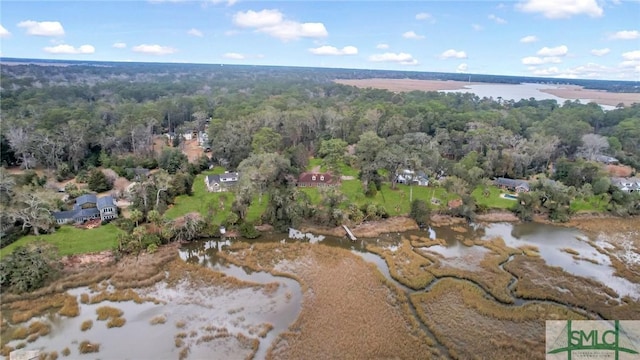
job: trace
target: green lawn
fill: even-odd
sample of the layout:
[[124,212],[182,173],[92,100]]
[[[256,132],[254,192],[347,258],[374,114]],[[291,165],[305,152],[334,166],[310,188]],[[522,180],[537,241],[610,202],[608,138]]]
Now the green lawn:
[[604,200],[602,200],[602,196],[595,196],[595,195],[586,199],[582,198],[577,198],[570,202],[570,209],[574,212],[607,212],[607,202]]
[[57,248],[60,255],[68,255],[95,252],[112,249],[117,246],[117,234],[122,231],[112,224],[107,224],[93,229],[80,229],[69,225],[61,226],[55,233],[37,236],[31,235],[22,237],[22,238],[0,250],[0,257],[3,257],[12,252],[16,247],[25,245],[30,242],[38,240],[52,244]]
[[511,209],[516,206],[516,201],[507,199],[500,197],[500,195],[504,192],[500,189],[495,187],[489,187],[490,193],[488,197],[483,196],[483,191],[481,187],[477,187],[472,193],[472,195],[476,201],[477,205],[483,205],[491,209]]
[[[213,221],[219,224],[225,221],[230,212],[235,196],[232,192],[225,192],[213,193],[207,191],[204,181],[205,176],[224,173],[224,168],[218,167],[208,171],[204,172],[196,176],[192,189],[193,195],[182,195],[175,198],[174,205],[165,212],[165,217],[169,219],[173,219],[192,212],[197,212],[206,217],[211,209],[214,213]],[[257,221],[265,210],[268,203],[268,196],[263,196],[262,203],[258,202],[258,197],[256,197],[247,211],[247,221]]]

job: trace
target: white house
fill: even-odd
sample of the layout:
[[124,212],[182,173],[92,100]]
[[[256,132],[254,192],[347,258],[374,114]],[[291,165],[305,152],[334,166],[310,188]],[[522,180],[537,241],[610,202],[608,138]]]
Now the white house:
[[211,192],[219,192],[228,191],[230,187],[234,186],[237,182],[239,178],[239,172],[225,172],[224,174],[216,175],[209,175],[205,177],[204,181],[208,191]]

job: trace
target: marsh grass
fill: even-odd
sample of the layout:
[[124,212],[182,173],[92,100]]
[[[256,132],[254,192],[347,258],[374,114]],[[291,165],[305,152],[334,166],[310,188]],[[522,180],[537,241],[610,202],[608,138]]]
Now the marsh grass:
[[61,352],[62,355],[66,357],[70,355],[71,352],[69,348],[67,347],[65,347]]
[[15,348],[16,350],[25,348],[27,344],[26,342],[19,342],[21,343],[16,344]]
[[90,300],[90,298],[89,294],[85,293],[82,293],[80,296],[80,302],[83,304],[88,304]]
[[50,310],[57,308],[61,309],[65,308],[65,304],[69,305],[76,301],[74,296],[63,293],[59,293],[51,296],[47,296],[42,298],[18,300],[11,302],[5,303],[4,293],[3,296],[3,303],[2,308],[12,311],[11,320],[13,324],[23,323],[35,317],[40,316]]
[[0,355],[1,355],[7,358],[11,355],[9,354],[16,348],[6,345],[5,343],[0,349]]
[[97,316],[97,320],[101,321],[105,321],[106,320],[120,317],[123,315],[123,311],[117,308],[112,307],[108,306],[103,306],[96,309]]
[[100,343],[92,343],[86,340],[84,340],[79,344],[78,348],[80,353],[83,354],[91,353],[95,353],[99,352],[100,347]]
[[[278,276],[285,275],[298,281],[303,289],[303,307],[296,321],[272,343],[266,355],[266,359],[291,358],[308,358],[310,354],[322,354],[327,358],[415,358],[417,353],[424,358],[440,358],[438,350],[429,345],[430,339],[419,328],[419,321],[413,317],[405,294],[393,284],[389,284],[373,263],[369,263],[346,249],[316,244],[294,243],[256,243],[251,245],[237,244],[234,250],[226,249],[218,254],[235,265],[248,267],[258,271],[266,271]],[[338,325],[341,331],[335,330]]]
[[571,255],[578,256],[580,255],[579,252],[573,249],[569,248],[563,248],[559,250],[561,251]]
[[165,316],[161,315],[160,316],[156,316],[150,320],[150,324],[153,325],[165,324],[167,319],[166,318]]
[[446,240],[439,238],[432,239],[428,237],[425,236],[409,235],[409,239],[413,247],[428,247],[436,245],[446,246],[447,245]]
[[125,325],[126,321],[126,319],[122,317],[113,317],[115,318],[111,318],[107,323],[107,327],[110,328],[117,327],[121,327]]
[[411,295],[411,299],[421,320],[426,324],[438,340],[446,347],[453,358],[484,358],[499,359],[518,358],[527,359],[544,357],[544,322],[540,319],[585,319],[582,315],[560,306],[545,304],[529,304],[522,306],[513,306],[500,304],[487,298],[484,291],[468,281],[448,278],[441,280],[432,287],[429,292],[415,293]]
[[635,301],[627,302],[623,299],[619,299],[619,295],[612,289],[590,278],[578,277],[568,273],[561,268],[549,266],[540,258],[518,257],[506,264],[505,269],[514,274],[518,279],[514,289],[516,295],[526,299],[537,299],[554,301],[584,309],[598,314],[607,319],[619,319],[640,320],[640,302]]
[[74,296],[66,296],[64,300],[62,308],[59,310],[58,314],[62,316],[71,317],[75,317],[79,315],[80,313],[79,305],[76,297]]
[[135,290],[131,289],[115,289],[117,290],[111,291],[104,290],[99,293],[95,295],[91,296],[88,302],[90,304],[96,304],[104,301],[115,302],[133,301],[138,304],[141,304],[145,302],[152,302],[159,305],[160,301],[152,297],[141,297]]
[[183,347],[179,353],[179,360],[182,360],[187,359],[188,355],[190,351],[190,348],[188,347]]
[[86,320],[82,322],[81,327],[81,331],[86,331],[92,328],[93,324],[93,321],[91,320]]
[[[185,328],[187,324],[186,321],[182,320],[180,320],[175,323],[176,328],[181,329]],[[185,336],[186,338],[186,333]]]
[[395,251],[371,245],[367,245],[367,250],[377,254],[383,257],[389,268],[391,276],[403,284],[415,290],[424,288],[435,279],[433,274],[426,269],[434,263],[430,260],[414,252],[410,240],[403,238],[401,243]]

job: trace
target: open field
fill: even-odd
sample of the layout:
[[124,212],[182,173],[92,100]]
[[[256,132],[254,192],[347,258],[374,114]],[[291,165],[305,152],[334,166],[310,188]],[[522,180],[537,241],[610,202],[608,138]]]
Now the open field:
[[[371,78],[373,79],[335,80],[336,83],[354,86],[361,88],[370,88],[385,89],[391,91],[398,92],[415,91],[413,90],[424,91],[459,90],[468,85],[492,85],[491,83],[487,83],[452,81],[430,80],[400,79],[387,79]],[[625,106],[629,106],[633,103],[640,103],[640,93],[616,93],[597,90],[586,89],[580,86],[572,85],[561,85],[556,89],[541,89],[540,91],[568,100],[587,99],[602,104],[613,106],[623,103]]]

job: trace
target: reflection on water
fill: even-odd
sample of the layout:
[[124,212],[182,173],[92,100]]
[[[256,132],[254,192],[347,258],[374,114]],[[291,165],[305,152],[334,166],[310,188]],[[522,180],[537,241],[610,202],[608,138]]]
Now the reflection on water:
[[[635,284],[623,278],[614,275],[614,269],[608,256],[600,253],[594,247],[589,244],[587,236],[575,229],[543,224],[528,223],[515,225],[504,223],[489,224],[485,229],[485,239],[501,237],[507,246],[515,248],[525,245],[533,245],[537,247],[542,258],[551,266],[557,266],[574,275],[592,278],[610,287],[622,296],[628,295],[640,299],[640,284]],[[561,249],[571,249],[579,252],[579,257],[594,260],[597,264],[586,260],[574,259],[573,255],[566,252]]]

